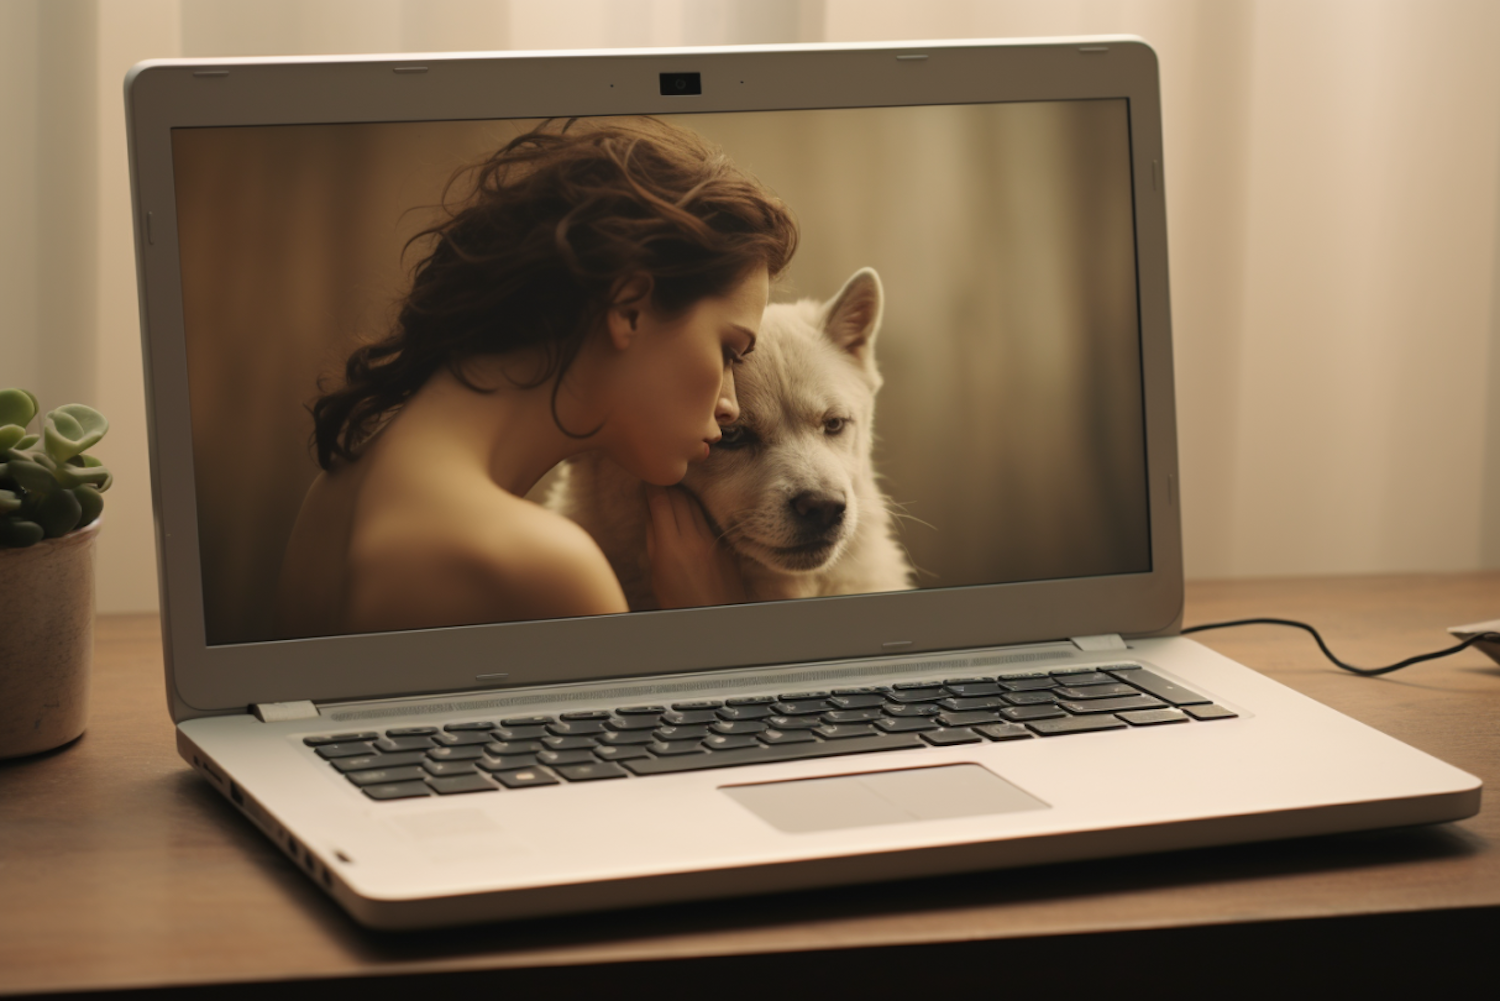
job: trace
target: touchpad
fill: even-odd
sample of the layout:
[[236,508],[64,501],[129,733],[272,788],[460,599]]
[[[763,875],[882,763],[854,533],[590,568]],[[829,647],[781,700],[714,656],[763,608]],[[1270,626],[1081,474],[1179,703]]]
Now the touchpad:
[[790,834],[887,824],[1046,809],[1048,805],[977,764],[954,765],[748,785],[721,787],[721,791],[778,829]]

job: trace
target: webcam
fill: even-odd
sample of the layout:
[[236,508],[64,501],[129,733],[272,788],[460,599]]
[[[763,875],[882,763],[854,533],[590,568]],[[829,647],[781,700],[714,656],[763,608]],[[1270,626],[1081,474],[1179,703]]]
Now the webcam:
[[666,96],[679,96],[702,95],[700,72],[682,72],[680,73],[660,73],[660,80],[661,95]]

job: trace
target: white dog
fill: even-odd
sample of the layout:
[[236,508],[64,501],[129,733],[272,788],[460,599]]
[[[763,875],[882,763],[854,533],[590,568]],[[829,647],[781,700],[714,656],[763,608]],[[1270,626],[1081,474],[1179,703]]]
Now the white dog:
[[[766,310],[755,349],[734,372],[741,415],[704,462],[693,465],[682,485],[699,499],[714,529],[735,554],[751,601],[912,589],[912,568],[892,534],[892,517],[877,483],[871,459],[875,396],[882,382],[873,356],[884,300],[877,272],[868,268],[857,271],[831,301],[772,305]],[[619,578],[631,609],[656,609],[645,542],[649,513],[642,482],[596,453],[586,453],[566,466],[546,503],[583,526],[599,544]]]

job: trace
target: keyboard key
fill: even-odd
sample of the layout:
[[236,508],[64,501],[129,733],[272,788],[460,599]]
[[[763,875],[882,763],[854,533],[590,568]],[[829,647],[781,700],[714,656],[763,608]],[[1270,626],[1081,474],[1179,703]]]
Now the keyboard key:
[[674,710],[662,714],[661,722],[668,725],[706,725],[717,721],[719,717],[713,710],[696,710],[680,711]]
[[827,723],[848,723],[870,721],[881,718],[884,714],[882,709],[878,705],[868,708],[841,710],[836,710],[822,714],[822,720]]
[[394,739],[406,737],[425,736],[433,735],[438,732],[435,727],[427,726],[419,726],[415,727],[408,727],[388,729],[385,733],[386,737]]
[[597,760],[592,750],[581,749],[571,749],[558,751],[550,750],[540,752],[536,757],[541,764],[553,766],[572,765],[591,762]]
[[1062,717],[1067,717],[1067,713],[1053,705],[1040,705],[1038,706],[1028,706],[1012,707],[1000,710],[1001,714],[1011,721],[1024,721]]
[[1161,700],[1146,695],[1136,695],[1131,697],[1093,700],[1080,702],[1062,701],[1057,704],[1073,714],[1110,713],[1120,711],[1160,708],[1164,705]]
[[426,752],[426,758],[436,761],[470,761],[478,759],[484,755],[484,749],[478,745],[471,744],[454,747],[435,747]]
[[1144,726],[1184,722],[1188,721],[1188,717],[1184,711],[1173,708],[1162,708],[1159,709],[1122,712],[1118,714],[1120,718],[1134,726]]
[[600,735],[597,739],[597,743],[604,746],[623,746],[647,744],[653,742],[656,738],[653,732],[648,730],[633,730],[629,731],[611,732]]
[[306,746],[317,747],[341,743],[350,743],[376,740],[380,735],[374,732],[363,732],[361,733],[349,733],[329,735],[315,735],[303,737],[303,742]]
[[961,678],[944,679],[943,685],[951,689],[957,686],[984,684],[993,684],[995,679],[983,677],[965,677]]
[[685,711],[709,709],[716,709],[721,707],[725,704],[720,700],[695,700],[697,701],[679,702],[672,704],[672,709],[678,711]]
[[779,700],[785,702],[793,702],[809,700],[816,700],[827,699],[831,693],[827,691],[805,691],[803,692],[784,693],[779,696]]
[[560,782],[551,772],[544,768],[530,768],[516,771],[502,771],[494,773],[494,778],[504,785],[509,788],[520,788],[536,786],[556,785]]
[[824,712],[837,708],[827,700],[819,699],[810,700],[782,700],[775,703],[773,707],[777,714],[783,716],[793,716]]
[[372,744],[365,742],[345,742],[343,743],[332,743],[321,745],[315,748],[317,754],[325,760],[358,756],[369,755],[375,752]]
[[428,784],[440,794],[445,795],[470,793],[488,791],[497,791],[498,787],[483,776],[476,774],[428,779]]
[[696,757],[642,759],[625,762],[624,767],[638,775],[648,775],[777,762],[841,755],[905,749],[925,746],[917,736],[909,734],[884,734],[876,736],[840,741],[815,741],[797,744],[751,747],[721,751]]
[[1015,723],[996,723],[974,727],[975,731],[994,741],[1005,741],[1031,738],[1032,734],[1026,727]]
[[939,728],[940,724],[935,717],[904,717],[900,718],[887,718],[875,721],[874,726],[888,733],[902,733],[927,731]]
[[711,727],[704,725],[694,725],[692,726],[662,726],[652,732],[658,741],[688,740],[698,741],[709,735]]
[[976,697],[996,695],[1004,690],[994,681],[977,681],[953,682],[947,682],[944,687],[951,693],[960,697]]
[[546,727],[542,725],[508,726],[503,725],[492,732],[493,739],[500,741],[513,741],[538,740],[549,734]]
[[426,774],[423,768],[416,766],[378,769],[348,773],[346,777],[356,785],[361,786],[423,780]]
[[937,719],[944,727],[967,727],[977,724],[999,722],[1002,718],[998,710],[981,710],[979,711],[957,712],[946,712],[939,715]]
[[978,697],[946,698],[939,700],[937,704],[942,708],[953,711],[988,710],[1002,708],[1009,704],[1003,696],[997,695]]
[[1027,705],[1050,704],[1057,701],[1056,689],[1029,691],[1012,693],[1005,696],[1006,701],[1015,705]]
[[1082,686],[1067,685],[1053,690],[1059,700],[1082,700],[1139,695],[1139,690],[1127,684],[1116,682]]
[[596,757],[610,761],[628,760],[635,758],[648,758],[652,756],[644,746],[626,746],[614,747],[599,747],[593,752]]
[[1051,671],[1050,673],[1059,685],[1079,686],[1109,683],[1115,680],[1109,676],[1101,673],[1096,668],[1069,668]]
[[908,704],[933,702],[946,697],[945,689],[929,687],[911,690],[898,690],[891,693],[886,697],[888,701],[900,704]]
[[755,706],[769,705],[776,701],[776,697],[768,695],[761,695],[757,696],[745,696],[726,699],[724,704],[728,707]]
[[1211,704],[1211,700],[1188,690],[1152,672],[1142,669],[1136,669],[1124,674],[1119,678],[1167,703],[1178,706],[1199,705]]
[[580,749],[591,749],[597,745],[593,737],[583,736],[550,736],[545,738],[540,742],[552,751],[562,751]]
[[558,767],[556,771],[571,782],[630,777],[628,773],[618,765],[610,762],[596,761],[591,763],[585,763]]
[[539,762],[536,754],[517,754],[498,757],[487,757],[478,759],[475,763],[479,769],[490,772],[510,770],[529,767],[537,765]]
[[1195,718],[1204,721],[1220,719],[1237,718],[1237,714],[1226,708],[1215,704],[1210,703],[1202,705],[1184,705],[1183,709]]
[[583,710],[565,712],[558,715],[561,721],[603,721],[611,718],[611,712],[607,710]]
[[483,749],[484,753],[492,757],[499,757],[520,754],[533,754],[545,748],[541,741],[510,741],[508,742],[497,742],[486,745]]
[[722,720],[731,721],[747,721],[764,719],[774,714],[774,710],[768,705],[756,705],[754,706],[731,706],[718,710],[717,714]]
[[540,726],[554,722],[553,717],[545,715],[532,715],[534,716],[514,717],[506,718],[501,721],[501,727]]
[[811,731],[802,729],[794,729],[782,730],[772,729],[758,735],[759,740],[768,745],[779,745],[801,743],[816,742],[817,738]]
[[637,705],[633,706],[616,708],[615,713],[622,716],[645,715],[650,715],[654,716],[659,715],[667,711],[667,707],[663,705]]
[[420,764],[424,759],[424,754],[420,752],[409,752],[400,754],[368,755],[337,759],[331,762],[336,770],[345,773],[375,769],[403,767]]
[[476,765],[474,761],[434,761],[429,759],[423,763],[423,768],[432,776],[447,776],[471,774],[476,771]]
[[701,745],[700,740],[679,740],[677,741],[658,741],[645,746],[655,755],[667,757],[707,753],[706,749]]
[[946,746],[962,744],[981,743],[983,738],[971,729],[963,728],[942,728],[922,733],[921,738],[936,746]]
[[594,735],[606,732],[606,724],[601,720],[584,720],[582,721],[566,721],[548,725],[546,729],[553,735],[560,736],[571,736]]
[[911,717],[936,715],[942,711],[938,705],[928,702],[914,704],[904,705],[888,705],[884,707],[884,712],[890,716],[901,717]]
[[654,729],[659,723],[659,714],[638,714],[627,716],[615,717],[606,722],[606,727],[612,731],[633,731]]
[[377,800],[391,800],[405,798],[424,797],[430,795],[430,790],[424,781],[408,781],[395,783],[378,784],[364,787],[362,791],[371,798]]
[[832,704],[840,710],[855,710],[867,708],[878,708],[886,702],[882,694],[857,694],[845,696],[836,695],[828,700]]
[[1077,716],[1060,719],[1045,719],[1030,721],[1026,725],[1035,732],[1043,736],[1061,735],[1102,730],[1127,728],[1127,724],[1111,715],[1098,715],[1096,716]]
[[716,734],[752,734],[762,732],[768,728],[766,723],[758,720],[722,720],[712,725],[710,729]]
[[832,695],[837,697],[867,695],[872,694],[880,694],[891,690],[890,686],[861,686],[857,687],[841,688],[832,690]]
[[761,746],[759,742],[754,735],[749,734],[727,735],[713,734],[703,740],[703,745],[711,751],[726,750],[744,747]]
[[1032,691],[1050,689],[1059,683],[1049,676],[1006,678],[999,679],[999,685],[1007,691],[1013,692]]
[[845,724],[831,723],[819,727],[813,732],[826,739],[834,740],[868,736],[878,733],[870,723],[849,723]]
[[444,728],[445,731],[452,732],[475,731],[486,731],[494,729],[495,725],[493,722],[483,721],[470,721],[447,724]]
[[436,733],[431,739],[440,745],[450,747],[484,744],[493,741],[492,731],[487,730],[468,730],[464,731]]
[[942,682],[932,679],[921,680],[897,683],[891,686],[894,691],[910,691],[936,688],[941,687]]
[[416,751],[424,751],[433,746],[433,742],[426,736],[411,736],[394,738],[386,737],[375,741],[373,745],[376,749],[384,753],[390,753]]
[[821,718],[817,716],[771,716],[766,721],[771,727],[782,730],[813,729],[823,724]]

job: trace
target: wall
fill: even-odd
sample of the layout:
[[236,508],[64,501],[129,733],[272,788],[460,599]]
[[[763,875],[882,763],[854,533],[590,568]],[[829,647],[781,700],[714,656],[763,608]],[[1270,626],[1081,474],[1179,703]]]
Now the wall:
[[35,386],[48,406],[78,399],[108,413],[113,428],[100,453],[118,473],[101,538],[99,600],[102,611],[153,609],[156,595],[120,80],[133,61],[147,57],[1005,36],[1131,31],[1149,39],[1161,55],[1187,571],[1192,577],[1467,569],[1500,564],[1500,65],[1488,48],[1500,29],[1500,5],[1480,0],[926,0],[263,0],[12,0],[0,5],[0,131],[19,140],[1,147],[0,252],[0,383]]

